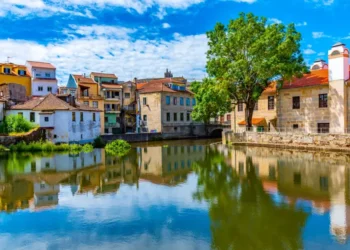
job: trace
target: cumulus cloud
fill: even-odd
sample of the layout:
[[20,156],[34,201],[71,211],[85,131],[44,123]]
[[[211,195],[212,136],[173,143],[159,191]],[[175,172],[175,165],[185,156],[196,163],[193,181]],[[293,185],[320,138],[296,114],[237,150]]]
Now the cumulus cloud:
[[334,2],[334,0],[305,0],[305,2],[312,3],[316,3],[314,4],[328,6],[333,4]]
[[162,26],[164,29],[167,29],[171,27],[169,23],[163,23]]
[[307,26],[307,22],[303,21],[305,22],[296,23],[295,25],[296,27]]
[[101,26],[97,25],[89,26],[83,26],[71,25],[70,28],[63,31],[68,35],[66,39],[52,41],[46,44],[42,44],[32,41],[6,39],[8,40],[0,40],[0,46],[4,55],[12,57],[13,62],[22,64],[27,60],[47,61],[53,63],[57,68],[57,73],[60,84],[66,84],[69,74],[74,73],[88,73],[92,71],[99,71],[116,73],[121,80],[128,80],[134,77],[154,77],[163,75],[165,68],[171,69],[174,74],[191,78],[201,79],[205,75],[205,71],[207,44],[207,37],[203,34],[186,36],[176,33],[170,40],[134,39],[129,34],[136,32],[135,30],[121,27]]
[[276,18],[269,18],[268,21],[274,24],[281,24],[282,22],[282,21]]
[[314,39],[316,39],[329,37],[331,36],[327,35],[323,32],[312,32],[312,35]]

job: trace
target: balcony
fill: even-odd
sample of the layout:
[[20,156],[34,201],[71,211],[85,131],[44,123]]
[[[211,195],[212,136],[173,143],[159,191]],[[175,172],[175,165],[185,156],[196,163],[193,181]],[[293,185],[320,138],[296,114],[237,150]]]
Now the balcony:
[[120,123],[105,123],[105,128],[120,128]]
[[102,99],[102,97],[98,95],[87,94],[85,93],[81,94],[83,93],[78,93],[77,98],[78,99],[82,99],[86,100],[93,99],[100,99],[98,100]]

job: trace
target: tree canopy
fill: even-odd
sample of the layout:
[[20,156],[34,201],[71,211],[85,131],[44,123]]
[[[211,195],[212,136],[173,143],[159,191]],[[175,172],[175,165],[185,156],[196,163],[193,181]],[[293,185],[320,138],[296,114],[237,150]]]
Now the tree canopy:
[[272,79],[278,79],[279,83],[291,79],[296,76],[300,76],[307,70],[304,61],[300,48],[301,35],[295,28],[294,23],[287,26],[283,24],[268,24],[266,18],[262,17],[258,17],[250,13],[249,14],[241,13],[237,19],[231,20],[227,26],[221,23],[217,23],[214,30],[207,32],[209,49],[207,53],[207,71],[210,77],[213,77],[220,81],[222,87],[228,90],[230,97],[234,103],[243,102],[246,106],[246,120],[248,127],[251,127],[251,122],[255,105],[261,94],[270,84]]
[[219,116],[221,116],[230,111],[231,111],[231,102],[227,91],[219,86],[214,79],[206,78],[201,82],[193,82],[191,85],[191,90],[195,93],[195,97],[197,102],[193,110],[192,114],[192,118],[196,121],[202,121],[206,124],[210,123],[210,119]]

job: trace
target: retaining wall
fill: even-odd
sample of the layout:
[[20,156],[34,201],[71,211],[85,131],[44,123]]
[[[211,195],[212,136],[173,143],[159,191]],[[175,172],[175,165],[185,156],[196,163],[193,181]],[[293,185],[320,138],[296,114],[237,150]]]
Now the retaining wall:
[[9,146],[23,141],[27,143],[35,141],[45,140],[45,134],[43,129],[39,128],[38,128],[34,130],[22,135],[18,136],[0,136],[0,145]]

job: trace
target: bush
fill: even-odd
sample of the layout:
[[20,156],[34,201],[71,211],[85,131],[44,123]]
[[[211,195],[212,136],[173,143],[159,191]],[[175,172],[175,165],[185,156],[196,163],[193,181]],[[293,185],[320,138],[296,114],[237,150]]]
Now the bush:
[[83,146],[78,144],[64,144],[56,145],[51,142],[43,141],[39,141],[41,142],[32,142],[28,144],[25,142],[21,142],[17,144],[13,145],[10,146],[10,151],[17,152],[59,152],[57,151],[66,152],[90,152],[94,149],[93,148],[91,144],[87,144]]
[[27,120],[22,116],[18,115],[10,115],[5,118],[5,119],[1,129],[2,129],[4,133],[18,133],[27,132],[35,128],[36,126],[35,124],[30,122]]
[[86,144],[82,147],[82,151],[86,153],[91,152],[93,151],[94,147],[90,144]]
[[83,147],[81,145],[77,144],[71,144],[70,147],[69,151],[76,152],[80,152],[81,151]]
[[9,151],[9,149],[2,145],[0,145],[0,152],[5,152]]
[[98,137],[94,139],[93,146],[95,148],[104,148],[106,145],[105,141],[101,138],[103,137],[98,136]]
[[131,148],[131,145],[127,142],[123,140],[116,140],[112,142],[107,144],[105,148],[106,152],[109,154],[113,155],[122,156],[127,154]]

